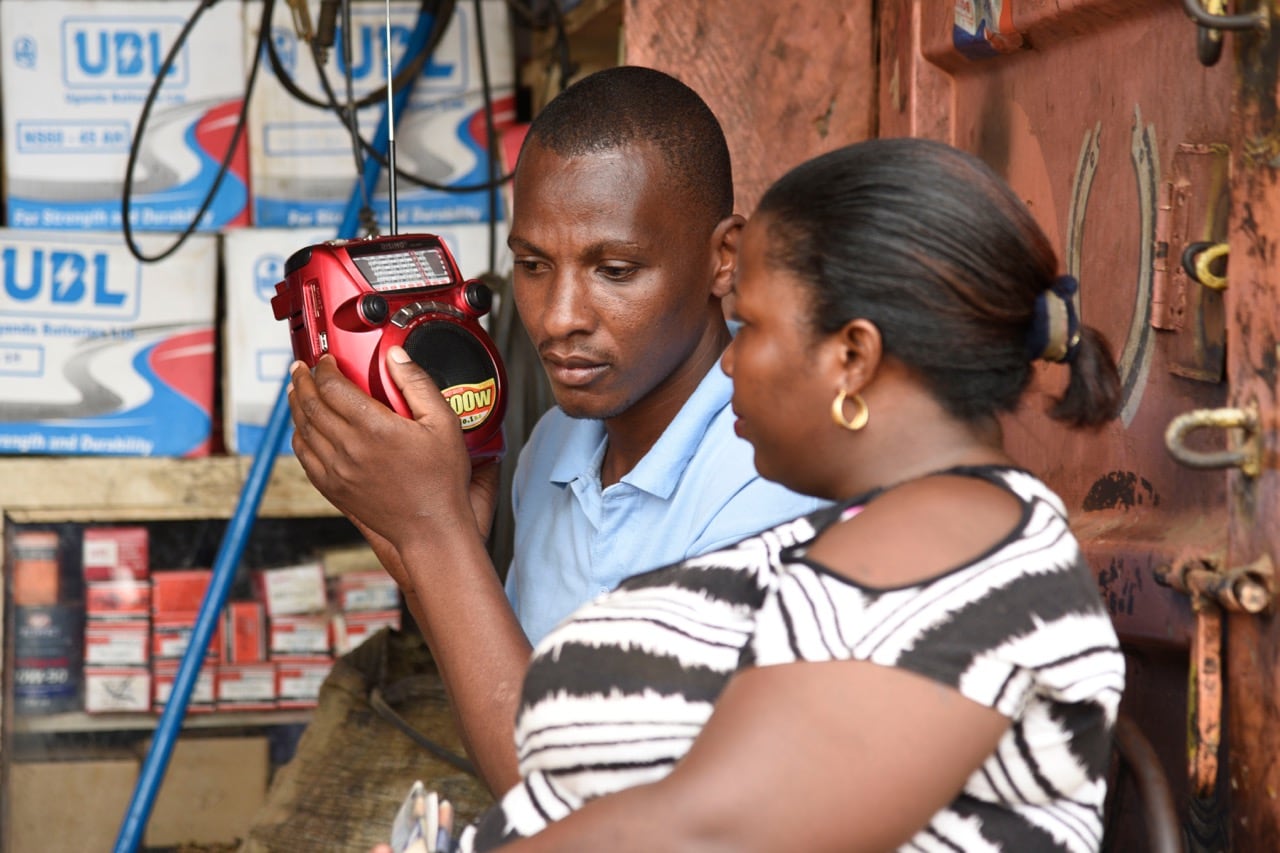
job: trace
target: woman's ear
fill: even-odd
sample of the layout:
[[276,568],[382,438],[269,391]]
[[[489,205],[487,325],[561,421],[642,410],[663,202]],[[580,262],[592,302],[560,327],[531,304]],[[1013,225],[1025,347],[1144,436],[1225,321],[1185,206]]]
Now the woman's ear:
[[838,371],[842,374],[845,390],[850,393],[858,393],[874,379],[881,365],[884,354],[882,336],[877,326],[868,319],[860,318],[849,321],[835,334],[832,343]]
[[720,221],[713,232],[711,243],[713,251],[713,274],[711,296],[722,300],[727,298],[732,290],[742,231],[745,225],[745,219],[736,213]]

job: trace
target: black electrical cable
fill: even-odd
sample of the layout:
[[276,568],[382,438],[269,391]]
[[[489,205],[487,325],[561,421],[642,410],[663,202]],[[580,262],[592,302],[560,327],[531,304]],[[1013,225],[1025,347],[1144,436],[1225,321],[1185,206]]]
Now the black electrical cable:
[[133,256],[141,262],[147,263],[161,261],[176,252],[197,229],[200,222],[216,195],[235,155],[246,124],[247,111],[259,67],[264,38],[275,0],[264,0],[261,26],[237,121],[227,149],[213,182],[192,220],[173,244],[160,254],[148,257],[136,243],[130,218],[133,177],[142,140],[151,112],[160,90],[180,51],[204,12],[217,4],[218,0],[202,0],[179,33],[164,60],[145,99],[129,152],[122,194],[122,227],[126,245]]
[[496,269],[497,223],[498,217],[498,196],[496,180],[498,169],[499,146],[494,114],[493,94],[488,64],[482,7],[482,0],[473,0],[476,33],[482,84],[486,134],[488,187],[487,191],[489,210],[488,223],[489,236],[488,257],[488,269],[492,271]]
[[[499,175],[490,174],[490,180],[471,184],[444,184],[424,178],[397,166],[395,172],[397,177],[424,188],[441,192],[458,194],[490,190],[501,186],[512,180],[513,174]],[[438,46],[454,14],[455,0],[437,0],[439,6],[434,12],[433,27],[422,53],[414,64],[421,67]],[[323,66],[317,61],[318,79],[327,99],[326,108],[335,113],[344,124],[348,122],[349,107],[339,103]],[[386,171],[392,167],[388,159],[370,142],[357,134],[357,138],[365,156],[371,157]],[[487,109],[492,109],[492,94],[489,88],[485,93]],[[491,163],[496,154],[495,149],[489,147],[488,152]],[[485,62],[487,54],[481,46],[481,62]],[[385,93],[385,86],[377,90]]]
[[[365,165],[360,141],[357,112],[354,106],[354,83],[350,59],[353,47],[352,32],[351,0],[342,0],[341,4],[343,37],[344,73],[346,104],[345,122],[351,139],[352,150],[357,176],[363,176]],[[359,214],[359,219],[366,236],[377,236],[377,223],[372,208],[369,190],[364,180],[357,180],[361,195],[362,203]],[[312,54],[317,68],[321,69],[324,65],[322,53],[326,46],[326,39],[318,36],[312,44]],[[322,4],[321,16],[325,17],[325,4]],[[331,33],[326,37],[332,39]]]

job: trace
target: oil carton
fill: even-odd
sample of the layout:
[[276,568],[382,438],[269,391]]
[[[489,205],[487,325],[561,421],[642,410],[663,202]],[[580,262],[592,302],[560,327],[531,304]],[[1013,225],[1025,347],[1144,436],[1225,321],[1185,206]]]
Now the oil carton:
[[[193,0],[6,0],[0,4],[0,72],[4,105],[3,128],[8,226],[17,228],[115,230],[122,227],[122,188],[146,98],[186,21],[201,4]],[[138,231],[182,231],[190,224],[211,188],[229,146],[244,92],[242,20],[238,3],[220,3],[205,10],[160,85],[144,132],[137,140],[130,203],[130,224]],[[208,230],[248,222],[248,154],[242,144],[198,227]]]
[[[395,137],[398,168],[447,187],[474,187],[488,181],[490,172],[480,45],[483,41],[496,129],[514,122],[514,57],[506,6],[502,0],[483,0],[479,22],[473,3],[457,3],[441,40],[397,108]],[[253,224],[266,227],[339,227],[358,178],[349,130],[333,111],[301,101],[291,94],[268,64],[262,71],[250,108]],[[342,23],[323,66],[317,66],[308,44],[298,40],[291,18],[277,2],[270,40],[284,75],[313,102],[326,103],[320,68],[338,98],[345,99],[348,68],[355,100],[366,98],[372,102],[357,111],[359,130],[366,140],[386,145],[385,125],[378,131],[387,100],[377,95],[386,83],[386,5],[379,3],[352,4],[351,57],[345,56]],[[423,230],[438,223],[480,222],[502,217],[501,192],[491,196],[487,191],[447,192],[424,188],[401,179],[398,185],[398,222],[403,231]],[[391,3],[391,63],[395,70],[410,43],[422,3],[399,0]],[[256,45],[262,4],[257,0],[245,3],[246,45]],[[370,193],[369,202],[386,231],[389,205],[385,179]],[[309,3],[312,21],[317,19],[319,2]]]
[[[133,258],[116,234],[47,232],[0,229],[0,453],[74,455],[199,456],[210,452],[214,380],[214,320],[217,265],[216,237],[195,235],[179,251],[160,263],[144,264]],[[167,236],[144,235],[143,244],[171,239]]]
[[[268,419],[293,358],[287,322],[275,320],[270,304],[277,283],[284,279],[284,265],[289,256],[305,246],[335,237],[328,229],[251,228],[228,231],[223,240],[223,262],[226,300],[223,355],[223,386],[224,440],[229,450],[249,456],[258,453]],[[452,253],[464,278],[474,278],[489,270],[490,228],[483,224],[439,225],[424,229],[440,237]],[[506,228],[499,225],[495,233],[495,266],[501,275],[511,270],[511,254],[505,244]],[[290,453],[291,424],[279,451]]]

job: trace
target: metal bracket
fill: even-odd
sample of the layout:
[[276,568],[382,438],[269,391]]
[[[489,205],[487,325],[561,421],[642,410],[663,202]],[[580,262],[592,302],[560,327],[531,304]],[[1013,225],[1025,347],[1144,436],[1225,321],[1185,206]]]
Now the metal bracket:
[[[1255,402],[1241,408],[1197,409],[1175,417],[1166,428],[1165,441],[1167,449],[1176,460],[1188,467],[1202,469],[1239,468],[1246,477],[1257,477],[1261,469],[1261,452],[1258,425],[1258,410]],[[1244,430],[1244,438],[1240,449],[1209,452],[1193,450],[1185,445],[1186,436],[1195,430],[1205,428]]]

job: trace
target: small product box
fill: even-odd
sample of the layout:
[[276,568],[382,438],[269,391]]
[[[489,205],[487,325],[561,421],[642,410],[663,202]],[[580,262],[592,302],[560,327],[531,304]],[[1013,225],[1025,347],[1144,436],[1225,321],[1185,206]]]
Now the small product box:
[[152,577],[152,610],[157,616],[188,615],[199,611],[205,594],[212,577],[212,569],[175,569],[156,572]]
[[85,590],[86,614],[90,620],[99,619],[135,619],[149,617],[151,610],[151,585],[147,580],[119,580],[87,583]]
[[336,654],[341,655],[353,650],[380,630],[384,628],[399,630],[401,621],[399,609],[386,611],[356,611],[335,614],[333,618],[334,650]]
[[264,661],[255,663],[219,664],[216,678],[216,702],[218,710],[267,710],[275,707],[276,693],[276,663]]
[[328,578],[333,602],[339,612],[359,611],[384,611],[396,609],[400,606],[400,589],[396,582],[382,570],[346,573]]
[[316,706],[322,684],[333,667],[333,659],[329,657],[317,657],[317,658],[281,660],[276,662],[276,678],[277,708],[308,708]]
[[12,564],[10,585],[14,605],[20,607],[41,607],[57,605],[59,599],[60,585],[58,553],[58,533],[51,531],[21,531],[14,534],[12,540]]
[[328,615],[322,613],[275,616],[271,618],[269,626],[269,646],[270,656],[274,659],[284,656],[296,656],[311,657],[329,654],[331,649],[330,620]]
[[[239,3],[202,4],[196,0],[5,0],[0,6],[3,52],[0,64],[4,108],[3,131],[8,226],[17,228],[94,230],[118,233],[123,223],[122,194],[131,151],[136,147],[129,221],[139,231],[181,232],[192,222],[214,183],[231,140],[244,89],[243,32]],[[247,149],[242,135],[240,148],[198,226],[205,231],[248,222]],[[201,4],[207,7],[158,88],[144,133],[137,139],[144,103],[184,25]]]
[[[515,123],[514,52],[506,4],[500,0],[482,0],[483,34],[473,3],[456,3],[446,28],[398,109],[395,134],[398,168],[431,183],[467,190],[450,192],[425,188],[402,178],[398,185],[398,218],[401,232],[417,232],[440,223],[483,222],[502,217],[501,190],[491,194],[483,185],[490,180],[482,59],[486,59],[495,129]],[[333,112],[297,100],[268,66],[262,69],[250,106],[253,224],[262,227],[338,227],[357,178],[349,131]],[[342,81],[349,68],[355,97],[369,102],[357,112],[359,127],[367,141],[377,134],[386,98],[378,96],[386,82],[386,10],[381,3],[353,3],[350,58],[340,47],[348,41],[340,23],[324,72],[331,81]],[[270,44],[297,88],[323,103],[325,96],[310,49],[298,40],[292,28],[276,27]],[[410,47],[422,4],[397,0],[390,4],[391,58],[394,69]],[[384,175],[369,197],[371,205],[386,232],[389,205]],[[245,2],[246,45],[256,45],[262,2]],[[319,0],[309,0],[312,19],[319,13]]]
[[236,601],[226,604],[224,635],[222,663],[245,664],[267,661],[267,634],[265,612],[261,603],[252,601]]
[[146,580],[149,575],[149,535],[146,527],[100,527],[90,526],[83,529],[83,575],[87,582],[100,582],[118,580]]
[[269,619],[284,615],[320,613],[326,610],[327,604],[325,579],[320,562],[313,561],[290,566],[258,570],[254,575],[257,596],[264,604]]
[[[198,614],[194,612],[186,614],[158,614],[153,616],[151,654],[156,661],[179,659],[185,655]],[[216,626],[211,637],[205,659],[209,663],[217,663],[221,643],[221,626]]]
[[149,621],[144,619],[108,620],[88,619],[85,628],[85,663],[89,665],[124,667],[149,665],[151,650],[151,626]]
[[[188,712],[209,712],[215,710],[215,689],[217,670],[217,664],[205,662],[200,669],[188,701]],[[153,667],[155,687],[152,708],[158,712],[162,711],[172,695],[174,685],[181,661],[174,660],[154,661]]]
[[93,667],[85,669],[85,712],[90,713],[147,712],[152,709],[152,671],[145,667]]
[[[255,455],[260,447],[271,410],[283,388],[289,365],[294,361],[287,322],[276,320],[270,305],[277,284],[284,279],[284,264],[294,252],[335,237],[334,229],[251,228],[228,231],[223,240],[223,264],[225,272],[226,314],[222,365],[225,438],[226,446],[240,455]],[[441,238],[452,253],[463,278],[475,278],[490,270],[490,230],[485,224],[436,225],[427,230]],[[511,270],[511,254],[505,243],[505,228],[499,228],[496,235],[494,271],[504,274]],[[278,451],[291,454],[291,424]]]
[[[0,228],[0,413],[0,453],[61,455],[204,456],[211,450],[214,385],[214,330],[217,259],[216,237],[197,235],[164,261],[145,264],[131,256],[118,234],[20,231]],[[0,13],[15,4],[3,2]]]

